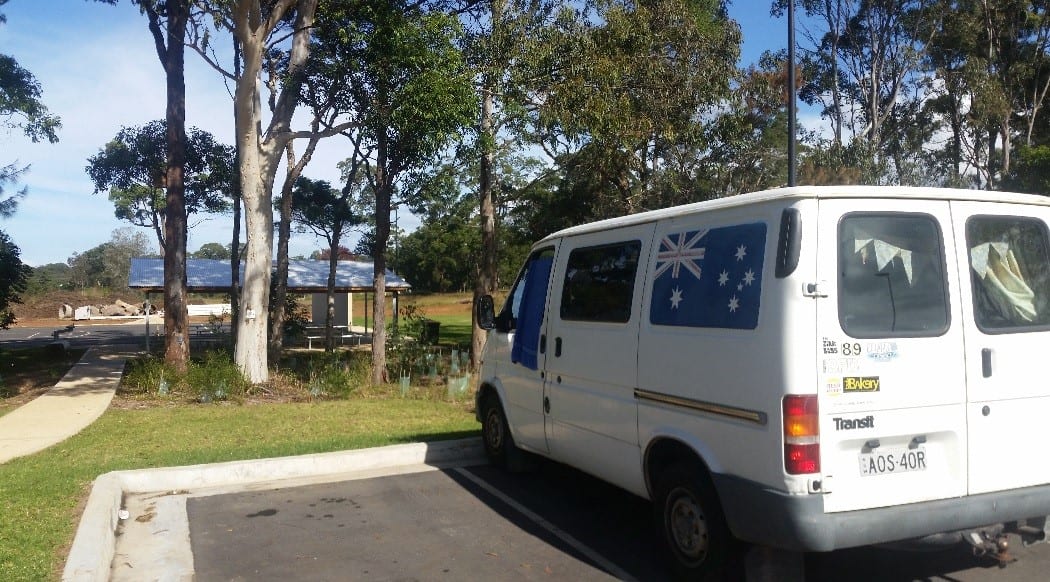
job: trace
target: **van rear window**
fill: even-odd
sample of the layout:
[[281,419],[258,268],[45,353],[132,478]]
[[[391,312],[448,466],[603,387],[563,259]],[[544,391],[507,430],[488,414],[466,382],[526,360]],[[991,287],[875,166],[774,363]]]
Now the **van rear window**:
[[839,320],[843,330],[852,337],[916,337],[941,335],[948,329],[949,312],[945,280],[944,254],[940,230],[936,221],[929,215],[895,213],[851,213],[840,221],[838,259]]
[[974,315],[978,327],[987,333],[1003,333],[1029,330],[1050,325],[1050,258],[1045,224],[1040,220],[1028,217],[998,216],[973,216],[967,220],[966,234],[974,303]]

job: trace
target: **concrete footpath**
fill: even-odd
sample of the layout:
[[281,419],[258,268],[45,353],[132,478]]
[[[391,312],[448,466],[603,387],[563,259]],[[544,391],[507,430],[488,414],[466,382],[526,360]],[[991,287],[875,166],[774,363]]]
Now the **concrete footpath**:
[[51,390],[0,418],[0,463],[41,451],[78,433],[97,419],[109,406],[121,379],[127,355],[91,348]]

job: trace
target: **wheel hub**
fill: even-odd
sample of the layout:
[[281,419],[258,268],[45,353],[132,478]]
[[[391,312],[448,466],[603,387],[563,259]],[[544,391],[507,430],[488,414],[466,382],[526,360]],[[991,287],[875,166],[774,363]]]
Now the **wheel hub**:
[[708,549],[708,530],[706,521],[700,506],[692,496],[680,491],[673,497],[669,511],[670,517],[668,521],[670,535],[678,551],[690,560],[699,561],[705,557]]
[[491,409],[488,413],[485,429],[486,439],[491,449],[498,450],[502,444],[503,434],[503,426],[497,410]]

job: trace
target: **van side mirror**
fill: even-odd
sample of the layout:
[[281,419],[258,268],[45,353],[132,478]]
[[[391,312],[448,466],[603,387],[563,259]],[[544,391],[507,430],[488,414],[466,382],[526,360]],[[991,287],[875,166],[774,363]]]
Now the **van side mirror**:
[[491,295],[484,295],[479,297],[475,305],[476,313],[476,318],[478,325],[481,329],[490,330],[495,327],[494,301]]

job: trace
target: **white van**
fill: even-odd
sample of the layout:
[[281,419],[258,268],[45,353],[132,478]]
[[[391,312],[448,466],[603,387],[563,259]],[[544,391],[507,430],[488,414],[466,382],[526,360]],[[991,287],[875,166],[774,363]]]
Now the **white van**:
[[849,186],[785,188],[660,210],[573,227],[538,241],[498,316],[489,297],[478,302],[478,317],[490,331],[479,376],[477,407],[488,455],[497,462],[513,461],[524,450],[571,465],[652,501],[676,572],[690,577],[717,571],[734,540],[799,551],[821,551],[915,539],[968,541],[982,551],[999,552],[1005,531],[1022,534],[1026,543],[1045,539],[1050,508],[1050,462],[1043,448],[1050,410],[1050,199],[1028,195],[962,190]]

